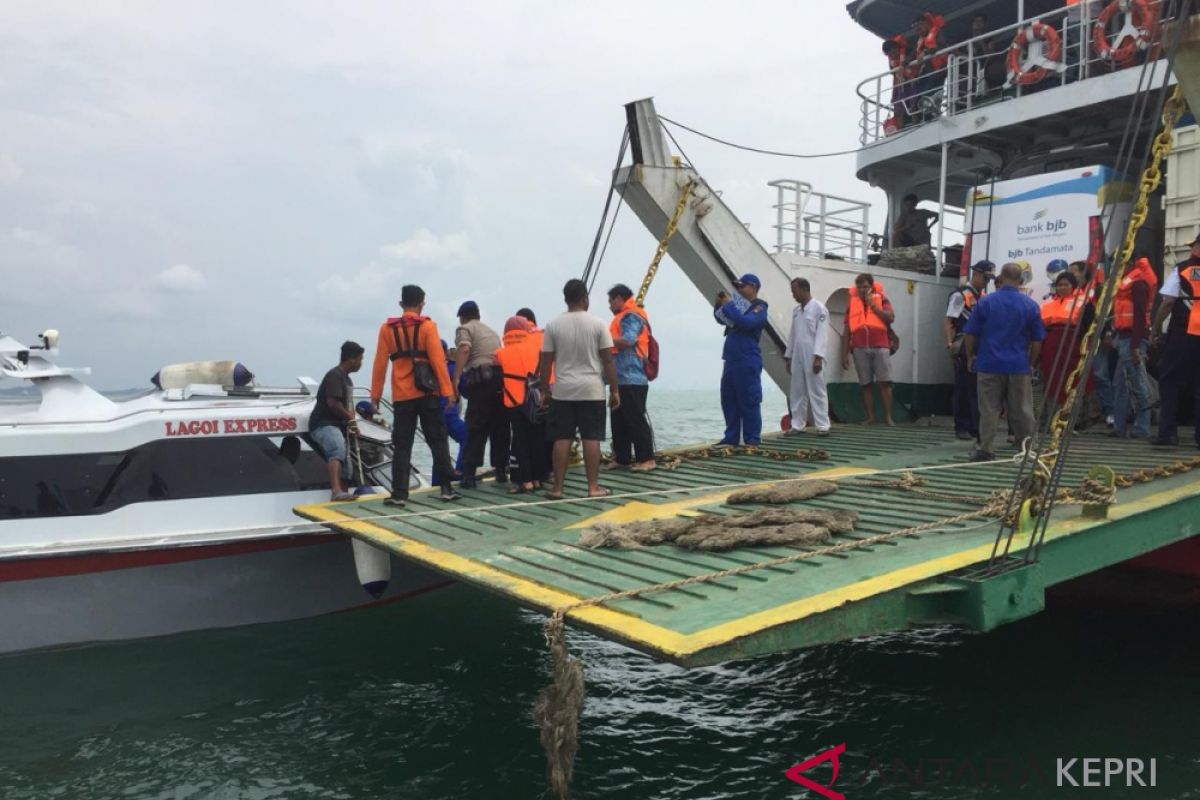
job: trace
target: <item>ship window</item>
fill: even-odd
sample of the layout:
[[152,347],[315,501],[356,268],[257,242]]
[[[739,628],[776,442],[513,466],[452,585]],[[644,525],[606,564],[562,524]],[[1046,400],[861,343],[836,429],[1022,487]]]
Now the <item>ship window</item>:
[[264,437],[221,437],[155,441],[122,453],[81,454],[0,458],[0,518],[51,516],[100,513],[134,503],[168,499],[189,499],[329,488],[324,463],[317,454],[303,447],[295,454],[294,445]]

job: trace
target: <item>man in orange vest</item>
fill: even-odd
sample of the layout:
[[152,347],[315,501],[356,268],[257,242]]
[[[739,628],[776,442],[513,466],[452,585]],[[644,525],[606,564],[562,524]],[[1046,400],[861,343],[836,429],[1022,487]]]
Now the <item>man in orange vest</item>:
[[371,397],[373,409],[379,407],[390,360],[391,364],[391,397],[394,409],[392,487],[387,504],[403,508],[409,495],[412,450],[418,421],[432,455],[435,475],[439,478],[441,499],[447,501],[462,499],[451,485],[454,470],[449,451],[447,430],[438,399],[439,395],[449,399],[455,395],[448,372],[445,355],[436,324],[422,313],[425,303],[425,292],[417,285],[404,285],[401,294],[402,317],[389,318],[380,326],[372,372]]
[[849,300],[842,340],[842,370],[848,370],[852,353],[861,390],[865,413],[865,424],[874,424],[873,385],[878,382],[886,426],[894,425],[892,414],[892,382],[888,331],[895,318],[893,307],[871,274],[863,273],[855,277],[855,288]]
[[501,393],[512,433],[510,450],[515,462],[509,492],[515,494],[537,490],[549,469],[548,451],[545,447],[545,418],[535,419],[526,413],[525,404],[528,378],[537,374],[543,335],[526,317],[515,315],[506,321],[501,346],[493,353],[501,372]]
[[1166,275],[1160,293],[1163,299],[1154,320],[1153,335],[1158,340],[1163,321],[1169,317],[1168,329],[1162,347],[1158,368],[1158,375],[1161,403],[1158,435],[1152,444],[1162,446],[1178,445],[1177,429],[1180,395],[1189,384],[1194,381],[1193,414],[1196,444],[1200,445],[1200,380],[1197,375],[1200,364],[1200,235],[1192,242],[1190,255]]
[[1141,257],[1129,262],[1119,283],[1113,307],[1113,328],[1115,332],[1118,355],[1114,392],[1114,428],[1110,436],[1126,438],[1131,404],[1134,417],[1133,438],[1149,438],[1151,434],[1151,392],[1145,362],[1147,352],[1150,321],[1150,306],[1157,284],[1157,278],[1147,258]]
[[617,284],[608,291],[609,307],[614,316],[610,324],[610,331],[614,344],[614,354],[620,400],[620,406],[611,410],[613,459],[611,468],[627,468],[639,472],[653,470],[656,466],[654,455],[653,434],[646,410],[649,382],[645,368],[645,359],[649,356],[650,328],[647,313],[635,301],[632,290],[624,284]]

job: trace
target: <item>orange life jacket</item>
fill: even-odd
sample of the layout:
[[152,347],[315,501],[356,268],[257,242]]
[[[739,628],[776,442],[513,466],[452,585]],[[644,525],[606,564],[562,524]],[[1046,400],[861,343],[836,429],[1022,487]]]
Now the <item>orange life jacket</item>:
[[[859,296],[856,287],[852,285],[850,289],[850,297],[847,311],[849,328],[852,333],[864,327],[874,328],[885,332],[888,327],[887,323],[868,307]],[[878,299],[878,304],[882,307],[885,297],[882,286],[879,282],[875,282],[871,296]]]
[[[614,340],[621,338],[621,324],[625,316],[632,313],[640,317],[643,321],[643,325],[637,336],[634,346],[635,354],[641,359],[645,360],[649,352],[649,344],[650,334],[648,317],[644,309],[638,306],[634,298],[629,298],[621,309],[613,318],[610,324],[610,334]],[[618,352],[615,346],[613,350],[614,355]]]
[[1055,295],[1043,303],[1041,307],[1041,316],[1045,327],[1072,325],[1078,325],[1086,299],[1077,291],[1065,297]]
[[543,332],[539,330],[530,331],[512,330],[503,334],[502,346],[496,350],[494,356],[503,374],[503,394],[504,405],[508,408],[517,408],[523,403],[525,396],[525,379],[528,374],[537,372],[538,365],[543,339]]
[[1143,257],[1138,259],[1122,278],[1119,284],[1114,302],[1113,319],[1114,330],[1132,330],[1134,326],[1134,312],[1133,289],[1134,284],[1140,281],[1146,283],[1148,299],[1145,312],[1146,316],[1145,325],[1149,326],[1150,318],[1149,314],[1153,296],[1157,288],[1157,278],[1147,258]]
[[[930,30],[925,36],[918,38],[914,59],[918,61],[938,50],[938,38],[944,27],[945,23],[944,17],[924,11],[921,15],[930,26]],[[942,54],[931,58],[930,65],[933,70],[940,70],[945,68],[948,62],[948,55]]]
[[1176,302],[1190,300],[1190,309],[1188,313],[1187,335],[1200,336],[1200,265],[1180,265],[1179,273],[1181,288],[1181,295]]

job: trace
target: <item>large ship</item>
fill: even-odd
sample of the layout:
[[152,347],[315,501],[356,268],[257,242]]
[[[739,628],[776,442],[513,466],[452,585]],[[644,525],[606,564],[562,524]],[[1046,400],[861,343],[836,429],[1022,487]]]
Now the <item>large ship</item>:
[[[1167,70],[1161,40],[1171,22],[1170,3],[1062,3],[1051,0],[957,3],[946,0],[857,0],[846,7],[855,22],[882,40],[898,41],[906,55],[891,66],[879,54],[881,69],[859,82],[854,100],[860,109],[857,177],[886,193],[888,204],[881,231],[872,231],[867,203],[821,193],[800,180],[771,182],[776,217],[774,242],[761,243],[682,152],[673,152],[671,130],[648,98],[626,106],[631,164],[620,169],[614,181],[623,198],[655,237],[661,237],[678,204],[684,203],[668,252],[707,301],[747,270],[760,276],[771,319],[763,341],[764,367],[784,392],[789,384],[782,355],[791,320],[790,279],[803,275],[830,311],[831,343],[839,347],[853,276],[869,270],[895,306],[899,348],[892,357],[897,414],[900,419],[949,413],[953,377],[942,328],[948,294],[959,284],[967,262],[985,258],[1001,265],[1008,254],[970,245],[970,207],[996,183],[1052,173],[1115,169],[1122,141],[1128,150],[1144,152],[1158,125],[1156,114],[1143,108],[1151,83],[1160,84]],[[890,247],[904,197],[911,195],[940,214],[929,249]],[[831,409],[836,420],[851,422],[863,419],[855,374],[832,358],[827,366]],[[1177,254],[1192,224],[1167,226],[1159,193],[1139,234],[1139,245],[1149,252]],[[1124,226],[1109,220],[1111,229],[1100,236],[1110,253]],[[977,15],[987,27],[975,34],[970,26]],[[1102,245],[1092,258],[1106,258]]]

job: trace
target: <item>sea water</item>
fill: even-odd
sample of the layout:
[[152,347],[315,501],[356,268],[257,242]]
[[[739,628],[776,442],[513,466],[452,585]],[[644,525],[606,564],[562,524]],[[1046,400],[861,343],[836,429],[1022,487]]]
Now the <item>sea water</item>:
[[[689,670],[665,665],[585,633],[570,631],[568,645],[586,669],[587,688],[574,789],[577,798],[817,798],[821,795],[785,777],[791,766],[844,744],[834,791],[851,800],[870,798],[1200,798],[1199,695],[1194,639],[1200,624],[1195,603],[1169,608],[1129,600],[1064,598],[1040,615],[984,635],[944,627],[882,636]],[[473,588],[454,586],[393,605],[317,619],[0,658],[0,799],[58,798],[254,799],[277,798],[542,798],[543,758],[529,710],[548,673],[540,617]],[[719,439],[722,423],[715,393],[651,390],[651,406],[660,447]],[[1057,788],[1056,758],[1157,758],[1157,787]],[[827,760],[803,774],[826,786],[832,774]],[[769,391],[764,406],[784,412],[782,395]]]

